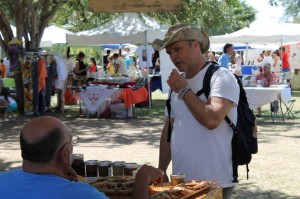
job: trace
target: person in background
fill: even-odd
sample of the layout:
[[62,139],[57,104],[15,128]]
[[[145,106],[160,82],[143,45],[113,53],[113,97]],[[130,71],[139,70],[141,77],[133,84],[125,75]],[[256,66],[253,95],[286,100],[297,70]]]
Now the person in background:
[[273,60],[271,56],[271,51],[269,50],[268,50],[264,51],[264,53],[263,59],[258,65],[258,66],[263,67],[264,67],[267,62],[271,67],[271,72],[273,72],[273,66],[272,68],[273,62]]
[[[73,148],[72,141],[72,134],[68,127],[57,118],[48,116],[34,119],[25,124],[20,134],[20,141],[22,161],[22,169],[16,169],[9,171],[0,173],[0,188],[1,198],[24,199],[74,199],[107,199],[104,193],[98,191],[98,190],[87,183],[78,182],[74,182],[77,178],[75,171],[71,168]],[[148,189],[149,184],[155,180],[162,178],[162,171],[144,164],[137,173],[135,180],[134,199],[149,199]]]
[[75,79],[77,80],[77,84],[80,85],[85,84],[87,81],[87,72],[88,68],[85,64],[83,60],[84,60],[85,56],[86,55],[82,52],[79,52],[77,56],[77,58],[75,64],[75,76],[76,74]]
[[67,57],[66,64],[67,72],[68,70],[67,85],[69,86],[73,85],[73,75],[75,66],[75,62],[74,61],[71,57],[72,56],[68,54]]
[[237,75],[241,75],[242,58],[240,54],[236,53],[235,58],[235,66],[234,73]]
[[7,119],[7,117],[9,114],[12,115],[13,118],[14,116],[13,112],[16,111],[17,111],[17,104],[15,100],[9,96],[9,92],[8,88],[4,87],[2,87],[0,91],[0,102],[1,106],[6,107],[4,110],[4,119]]
[[103,69],[106,73],[107,70],[108,60],[107,58],[110,56],[111,50],[107,49],[106,51],[106,55],[103,56]]
[[111,55],[107,57],[108,64],[107,65],[107,74],[112,75],[116,74],[115,73],[114,65],[113,64],[112,55]]
[[263,87],[270,87],[271,83],[272,85],[273,80],[273,76],[271,72],[271,64],[269,63],[265,63],[264,67],[263,68],[263,72],[256,76],[256,84]]
[[209,52],[208,57],[208,61],[212,61],[216,62],[215,56],[213,52]]
[[285,47],[281,46],[283,47],[280,47],[279,52],[281,57],[282,71],[284,73],[284,77],[289,85],[290,83],[291,73],[289,61],[289,52],[286,52],[286,51]]
[[232,44],[227,43],[223,48],[223,54],[219,57],[218,62],[219,65],[228,69],[230,68],[230,63],[231,65],[230,58],[232,55],[234,51],[233,46]]
[[0,78],[5,78],[7,76],[6,65],[5,66],[4,62],[2,58],[0,61]]
[[159,51],[155,50],[153,55],[152,58],[152,71],[153,69],[155,73],[158,73],[160,70],[160,58]]
[[97,66],[96,61],[94,57],[92,57],[90,58],[90,62],[89,71],[92,72],[97,72]]
[[264,55],[265,51],[262,51],[262,52],[259,56],[256,61],[259,63],[264,59]]
[[273,58],[273,70],[275,73],[279,73],[281,71],[280,64],[281,66],[280,59],[280,55],[277,49],[276,52],[275,50],[272,54]]
[[112,57],[114,65],[115,73],[116,74],[119,76],[128,76],[128,73],[126,69],[126,65],[124,59],[121,57],[120,57],[118,53],[114,53]]
[[281,57],[282,69],[283,72],[290,72],[289,56],[289,55],[288,51],[287,53],[285,47],[281,47],[279,50],[279,53]]

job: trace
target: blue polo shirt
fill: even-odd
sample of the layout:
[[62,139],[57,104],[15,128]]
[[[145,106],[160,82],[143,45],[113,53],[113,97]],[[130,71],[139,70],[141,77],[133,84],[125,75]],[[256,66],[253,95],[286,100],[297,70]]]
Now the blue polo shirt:
[[229,69],[230,57],[228,53],[223,53],[219,58],[218,63],[219,65],[225,68]]
[[7,199],[68,199],[108,199],[104,194],[100,192],[95,188],[85,183],[79,182],[72,182],[68,180],[52,174],[36,174],[30,173],[20,170],[14,170],[6,172],[0,174],[0,198]]

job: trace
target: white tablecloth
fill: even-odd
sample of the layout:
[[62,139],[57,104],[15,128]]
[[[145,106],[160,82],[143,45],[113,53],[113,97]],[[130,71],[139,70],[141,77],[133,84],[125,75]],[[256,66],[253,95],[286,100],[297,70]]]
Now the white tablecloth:
[[88,87],[85,91],[80,91],[80,96],[86,106],[87,109],[89,113],[94,113],[98,112],[98,116],[102,113],[101,110],[104,111],[105,109],[113,99],[117,99],[120,95],[122,90],[118,89],[107,89],[106,86],[101,85],[97,85],[97,86]]
[[291,88],[286,86],[280,86],[280,85],[277,87],[244,87],[247,97],[250,109],[251,108],[256,108],[261,107],[261,106],[272,102],[276,100],[280,100],[284,103],[288,102],[291,98]]

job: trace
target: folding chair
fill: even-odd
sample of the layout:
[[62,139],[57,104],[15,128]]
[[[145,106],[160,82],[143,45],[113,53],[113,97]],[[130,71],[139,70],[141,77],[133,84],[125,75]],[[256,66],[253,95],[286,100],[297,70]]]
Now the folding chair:
[[295,101],[297,100],[294,99],[289,100],[286,104],[285,102],[284,104],[286,108],[286,113],[285,111],[284,116],[287,115],[288,115],[289,120],[291,117],[291,115],[294,119],[295,117],[293,113],[292,113]]

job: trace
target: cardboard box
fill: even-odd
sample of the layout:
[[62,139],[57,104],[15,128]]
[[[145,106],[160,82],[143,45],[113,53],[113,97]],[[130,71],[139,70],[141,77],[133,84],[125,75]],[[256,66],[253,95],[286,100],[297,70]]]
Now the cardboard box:
[[132,107],[128,108],[126,108],[124,103],[120,103],[116,104],[111,104],[110,106],[111,118],[115,118],[122,119],[132,117],[133,115]]

